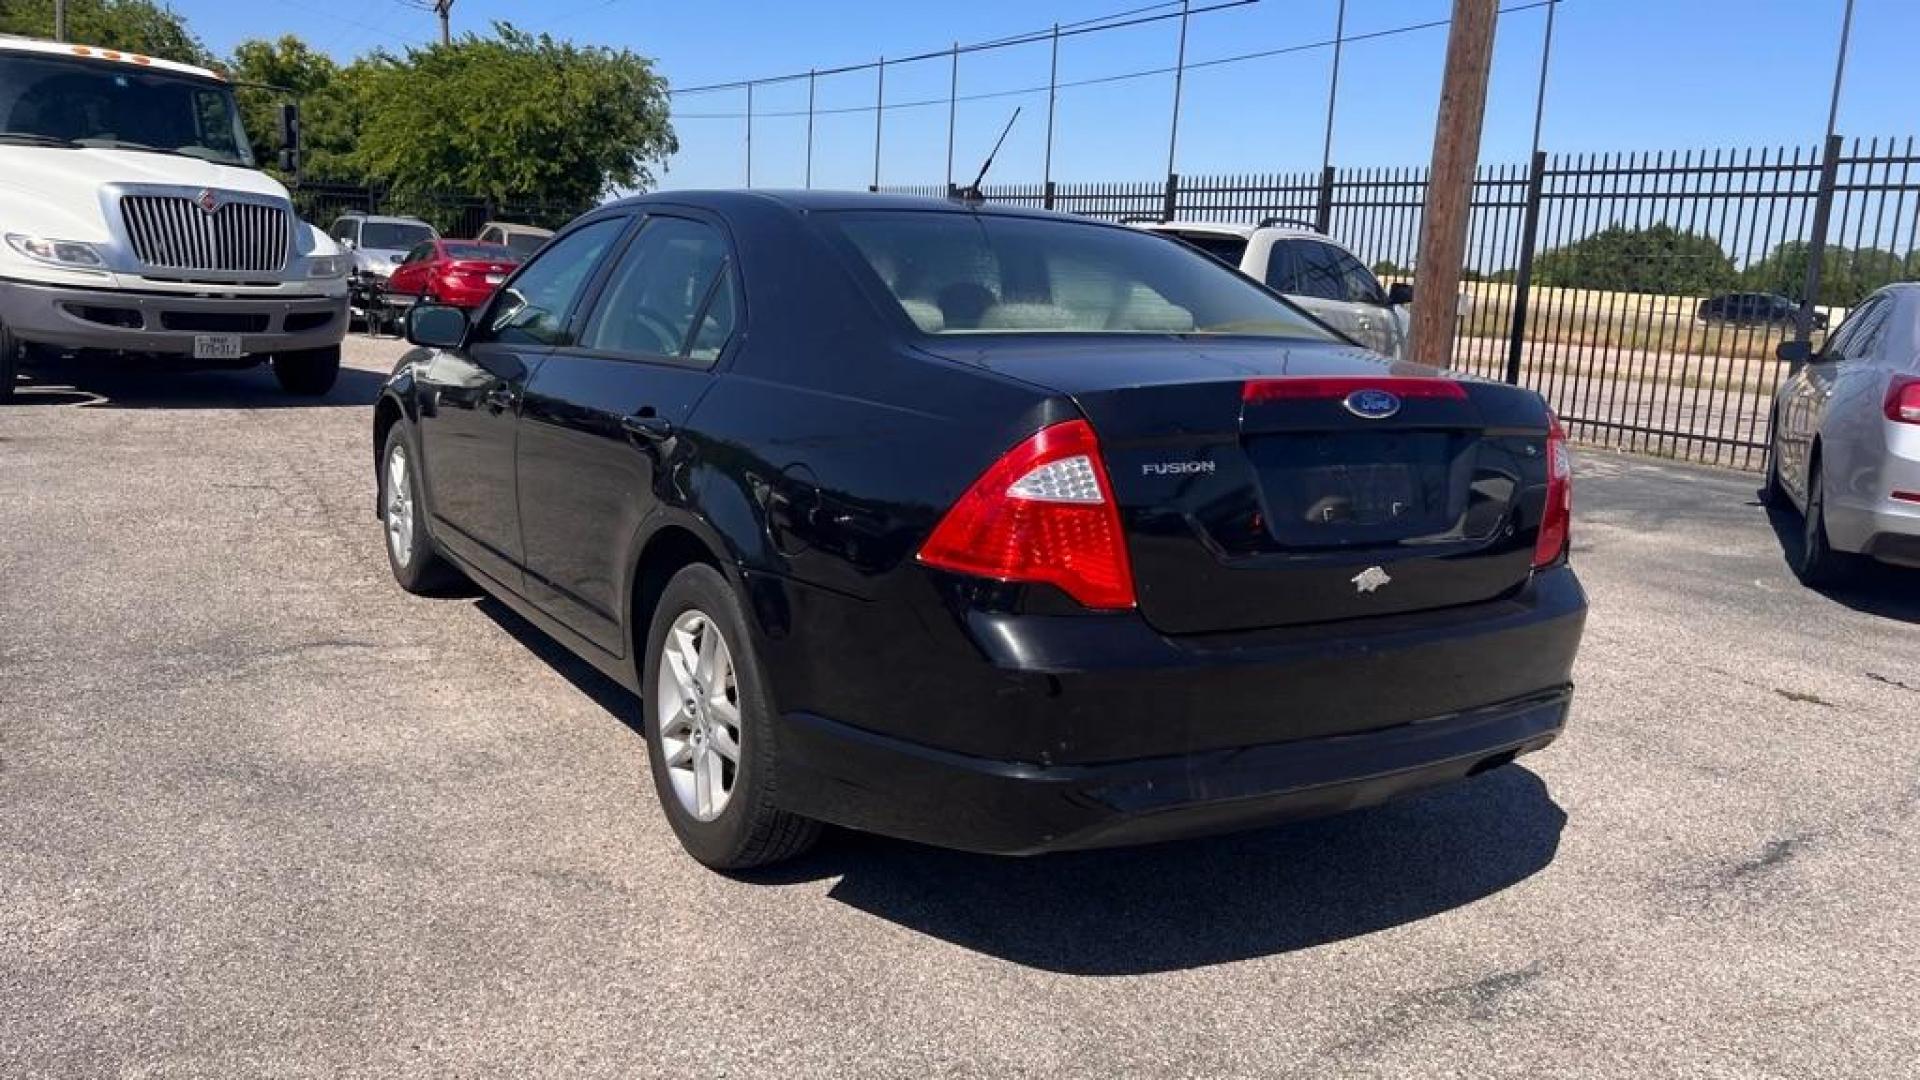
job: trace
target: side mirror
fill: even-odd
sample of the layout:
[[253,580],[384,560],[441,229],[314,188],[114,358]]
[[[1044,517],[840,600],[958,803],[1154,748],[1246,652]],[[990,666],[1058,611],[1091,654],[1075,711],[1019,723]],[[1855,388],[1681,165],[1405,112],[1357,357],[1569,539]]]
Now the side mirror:
[[447,305],[427,303],[419,303],[410,308],[406,316],[405,335],[409,343],[433,348],[456,349],[463,345],[468,329],[467,315],[464,310]]
[[352,251],[357,248],[357,243],[351,238],[342,238],[339,242],[343,250]]
[[1389,288],[1387,296],[1387,302],[1389,306],[1399,306],[1411,304],[1414,298],[1413,286],[1407,282],[1395,282]]
[[1779,343],[1776,349],[1776,355],[1779,360],[1794,365],[1804,364],[1812,358],[1812,348],[1810,342],[1798,340],[1786,340]]

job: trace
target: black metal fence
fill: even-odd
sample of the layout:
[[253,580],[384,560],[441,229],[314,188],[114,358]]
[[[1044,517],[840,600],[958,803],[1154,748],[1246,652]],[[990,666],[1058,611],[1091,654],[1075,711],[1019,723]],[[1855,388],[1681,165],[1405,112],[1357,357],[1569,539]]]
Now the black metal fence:
[[[1772,393],[1787,370],[1773,355],[1778,342],[1804,331],[1816,340],[1866,294],[1889,282],[1920,279],[1920,161],[1913,138],[1845,142],[1837,136],[1822,147],[1536,156],[1532,163],[1482,166],[1474,187],[1455,365],[1474,373],[1539,389],[1582,442],[1750,470],[1765,461]],[[1209,177],[1173,176],[1153,182],[989,186],[982,195],[993,203],[1047,207],[1113,220],[1131,217],[1250,222],[1274,216],[1308,222],[1348,246],[1386,280],[1413,280],[1426,187],[1424,168],[1327,169],[1317,173]],[[934,186],[888,190],[940,196],[948,189]],[[1791,304],[1734,298],[1748,296],[1782,296]]]
[[535,200],[498,200],[448,193],[395,193],[380,185],[305,181],[289,187],[299,216],[324,228],[343,213],[354,212],[418,217],[431,223],[445,235],[455,237],[473,237],[489,221],[506,221],[557,228],[590,207]]

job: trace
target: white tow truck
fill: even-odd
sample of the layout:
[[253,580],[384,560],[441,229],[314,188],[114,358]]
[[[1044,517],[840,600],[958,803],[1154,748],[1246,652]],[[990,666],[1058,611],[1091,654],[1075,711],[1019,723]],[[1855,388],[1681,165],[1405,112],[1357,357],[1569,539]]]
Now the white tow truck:
[[298,219],[286,189],[255,166],[230,84],[210,70],[119,51],[0,35],[0,403],[12,398],[22,366],[51,366],[80,353],[119,355],[153,368],[242,367],[269,361],[283,389],[298,395],[325,394],[336,382],[347,323],[347,259],[328,235]]

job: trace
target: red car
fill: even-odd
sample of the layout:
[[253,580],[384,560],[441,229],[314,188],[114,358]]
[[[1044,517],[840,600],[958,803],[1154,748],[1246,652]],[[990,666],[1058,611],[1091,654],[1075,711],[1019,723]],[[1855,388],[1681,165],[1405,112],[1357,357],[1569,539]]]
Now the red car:
[[393,271],[387,286],[389,296],[403,302],[420,299],[467,308],[477,308],[488,300],[497,286],[518,266],[521,256],[508,246],[459,240],[438,239],[416,245]]

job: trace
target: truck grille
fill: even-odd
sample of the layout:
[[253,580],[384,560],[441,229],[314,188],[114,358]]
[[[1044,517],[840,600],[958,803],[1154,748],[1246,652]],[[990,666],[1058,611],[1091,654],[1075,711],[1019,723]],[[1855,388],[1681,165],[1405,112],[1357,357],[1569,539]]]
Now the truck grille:
[[209,214],[185,196],[126,195],[121,200],[122,217],[137,256],[149,267],[180,270],[243,272],[272,272],[282,270],[288,259],[291,231],[288,211],[282,207],[252,202],[226,201]]

